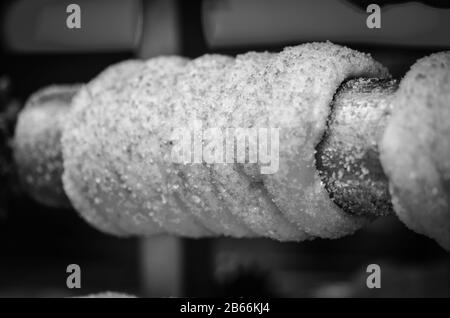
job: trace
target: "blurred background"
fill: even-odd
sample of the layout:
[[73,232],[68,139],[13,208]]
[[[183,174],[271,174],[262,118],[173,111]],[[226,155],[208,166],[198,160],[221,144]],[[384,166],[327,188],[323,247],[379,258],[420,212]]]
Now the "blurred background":
[[[380,219],[352,236],[337,240],[318,240],[302,243],[281,243],[262,239],[240,240],[223,238],[195,240],[166,237],[121,239],[105,235],[90,227],[71,209],[54,209],[43,206],[27,197],[18,183],[8,143],[13,133],[16,114],[31,93],[44,86],[54,84],[87,82],[110,64],[129,58],[148,58],[163,54],[176,54],[194,58],[206,53],[237,54],[251,50],[276,52],[288,45],[327,40],[369,53],[389,68],[394,77],[400,78],[417,59],[433,52],[450,48],[450,4],[444,1],[423,1],[277,0],[147,0],[11,0],[1,2],[0,12],[0,297],[60,297],[82,295],[110,290],[148,297],[185,296],[374,297],[450,297],[450,256],[433,241],[408,230],[393,216]],[[376,263],[382,267],[382,289],[366,288],[366,266]],[[81,267],[82,289],[67,289],[66,284],[66,266],[77,263]],[[66,7],[73,2],[81,7],[81,29],[66,28]],[[381,6],[381,29],[368,29],[366,7],[373,2]]]

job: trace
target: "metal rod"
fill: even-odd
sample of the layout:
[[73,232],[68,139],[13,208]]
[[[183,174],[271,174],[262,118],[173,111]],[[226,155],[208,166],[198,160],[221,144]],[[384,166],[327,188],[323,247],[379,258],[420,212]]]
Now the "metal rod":
[[335,203],[348,213],[357,215],[376,216],[386,215],[393,212],[388,186],[388,180],[384,173],[379,159],[378,144],[382,136],[391,112],[392,107],[391,100],[398,86],[397,80],[387,80],[359,78],[345,82],[336,93],[333,101],[331,114],[328,121],[328,128],[322,140],[316,149],[316,165],[327,190]]

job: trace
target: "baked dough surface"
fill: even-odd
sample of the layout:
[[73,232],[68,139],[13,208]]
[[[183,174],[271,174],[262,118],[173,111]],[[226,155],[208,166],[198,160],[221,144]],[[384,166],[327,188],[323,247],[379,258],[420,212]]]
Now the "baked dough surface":
[[434,239],[445,249],[450,250],[450,52],[440,52],[421,59],[414,64],[401,82],[400,87],[393,102],[395,106],[392,116],[385,131],[381,145],[380,157],[383,167],[389,178],[392,201],[396,214],[409,228]]
[[[389,77],[387,70],[368,55],[327,42],[306,44],[287,48],[278,54],[250,52],[233,58],[219,55],[206,55],[191,61],[176,57],[163,57],[111,67],[91,82],[76,96],[71,115],[64,128],[62,142],[64,161],[64,187],[75,208],[92,224],[107,232],[123,235],[150,235],[164,232],[192,237],[223,235],[238,237],[268,237],[283,241],[300,241],[317,237],[336,238],[352,233],[368,222],[367,218],[347,215],[330,200],[317,172],[314,159],[315,148],[324,133],[333,95],[344,80],[355,77]],[[260,163],[188,164],[173,163],[170,156],[173,145],[172,134],[177,127],[192,128],[198,120],[204,128],[279,128],[279,168],[274,174],[262,174]]]

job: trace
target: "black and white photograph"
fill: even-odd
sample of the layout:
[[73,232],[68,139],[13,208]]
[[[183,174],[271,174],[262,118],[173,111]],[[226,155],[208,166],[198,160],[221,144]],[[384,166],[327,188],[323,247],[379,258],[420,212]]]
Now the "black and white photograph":
[[450,1],[426,0],[62,0],[5,0],[0,3],[0,298],[126,298],[160,300],[174,313],[213,316],[226,313],[267,315],[277,311],[276,301],[308,299],[450,298]]

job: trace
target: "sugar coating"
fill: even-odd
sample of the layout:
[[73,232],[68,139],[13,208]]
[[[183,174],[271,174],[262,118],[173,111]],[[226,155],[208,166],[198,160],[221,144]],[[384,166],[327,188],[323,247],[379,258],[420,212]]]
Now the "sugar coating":
[[52,85],[39,90],[30,96],[25,105],[18,116],[13,144],[14,150],[14,157],[21,183],[29,194],[37,201],[51,207],[70,207],[70,203],[64,192],[61,179],[63,169],[61,147],[61,130],[70,111],[71,100],[81,85]]
[[73,205],[83,218],[96,227],[105,232],[118,235],[128,235],[130,227],[139,232],[143,230],[135,224],[145,224],[145,232],[160,233],[160,227],[150,218],[146,218],[143,223],[140,216],[142,208],[141,203],[135,200],[137,194],[131,190],[127,182],[127,157],[121,154],[126,150],[126,146],[120,138],[120,131],[117,130],[119,125],[118,121],[123,120],[121,125],[126,125],[129,118],[121,115],[126,111],[117,106],[131,90],[126,87],[127,79],[143,69],[144,62],[132,60],[119,63],[108,68],[92,81],[83,87],[74,98],[70,117],[63,129],[62,145],[64,166],[63,181],[64,188]]
[[[193,237],[224,235],[236,237],[267,237],[282,241],[300,241],[317,237],[336,238],[353,232],[367,222],[366,218],[346,215],[331,201],[319,178],[314,161],[315,147],[324,133],[333,95],[340,84],[348,77],[388,77],[386,69],[367,55],[328,42],[307,44],[289,48],[278,54],[250,52],[233,58],[220,55],[206,55],[191,61],[175,57],[162,57],[127,66],[113,66],[86,86],[75,98],[71,117],[63,132],[64,186],[74,205],[87,220],[104,231],[117,234],[150,235],[163,232]],[[196,121],[201,121],[203,130],[211,127],[228,128],[280,128],[280,169],[272,175],[260,174],[260,164],[193,164],[173,163],[171,156],[174,144],[173,133],[177,128],[193,129]]]
[[450,51],[433,54],[419,60],[413,65],[401,82],[393,102],[394,106],[393,114],[388,124],[382,140],[380,156],[383,167],[389,178],[391,195],[395,211],[399,218],[410,228],[435,240],[446,250],[450,250],[450,94]]
[[[146,62],[135,62],[113,66],[88,84],[85,96],[80,93],[75,100],[72,118],[72,125],[68,125],[64,133],[63,147],[66,151],[64,181],[67,188],[78,189],[66,192],[75,194],[75,201],[84,204],[90,200],[89,207],[81,207],[80,212],[88,220],[99,215],[101,219],[93,222],[97,227],[99,223],[107,224],[107,230],[124,235],[153,235],[163,232],[194,237],[206,235],[210,232],[196,222],[168,191],[165,175],[167,170],[161,157],[161,151],[164,147],[157,133],[164,134],[163,120],[164,112],[166,106],[163,93],[168,87],[172,87],[177,69],[182,67],[185,61],[177,57],[162,57]],[[92,185],[87,189],[82,189],[88,184]],[[125,69],[121,74],[120,69]],[[110,79],[115,76],[115,80]]]
[[205,227],[201,221],[194,217],[191,211],[201,209],[199,202],[185,200],[186,194],[192,192],[183,181],[178,170],[174,165],[171,159],[171,135],[175,127],[181,127],[187,123],[179,121],[184,112],[182,105],[177,104],[177,92],[175,88],[181,81],[180,76],[185,70],[187,60],[177,57],[161,57],[146,61],[146,69],[141,78],[134,78],[137,84],[128,103],[125,104],[124,111],[131,112],[129,116],[134,116],[133,124],[125,128],[121,133],[125,135],[124,143],[132,141],[129,145],[131,153],[142,154],[137,159],[130,163],[130,171],[134,176],[134,180],[129,184],[134,190],[139,184],[143,185],[141,200],[151,198],[148,204],[153,218],[167,233],[192,237],[208,236],[213,234],[212,229]]
[[[200,122],[203,130],[213,127],[223,127],[223,123],[215,120],[215,115],[219,109],[218,98],[221,84],[230,65],[234,60],[230,57],[219,55],[205,55],[189,62],[179,76],[173,90],[169,90],[167,98],[170,102],[170,107],[173,112],[171,118],[167,122],[173,129],[178,127],[201,133],[195,125]],[[202,163],[191,164],[172,164],[175,172],[170,179],[172,184],[179,186],[174,191],[187,210],[207,228],[215,234],[237,237],[243,237],[254,236],[251,230],[238,218],[231,211],[237,208],[244,208],[229,194],[224,191],[223,183],[227,180],[219,180],[212,170],[212,166]]]
[[[259,236],[267,237],[282,241],[298,241],[311,238],[300,229],[288,220],[274,203],[263,182],[259,164],[235,164],[213,165],[214,175],[217,183],[221,182],[223,189],[222,194],[228,194],[229,200],[225,201],[230,207],[231,212],[235,215],[254,232]],[[237,56],[228,70],[219,88],[216,98],[219,104],[216,111],[211,114],[213,123],[221,122],[224,127],[241,128],[271,128],[270,124],[267,120],[265,101],[260,95],[261,84],[265,80],[264,71],[275,55],[267,52],[260,53],[251,52]]]
[[264,107],[266,107],[265,115],[271,127],[280,127],[280,157],[279,170],[276,174],[264,175],[264,184],[275,203],[289,220],[310,236],[325,238],[335,238],[350,234],[367,222],[366,218],[347,215],[332,202],[321,181],[315,166],[315,148],[324,133],[332,99],[338,87],[346,78],[357,77],[375,77],[384,78],[389,76],[387,69],[367,55],[353,50],[327,42],[325,43],[311,43],[285,49],[268,64],[261,79],[256,80],[263,86],[257,91]]

